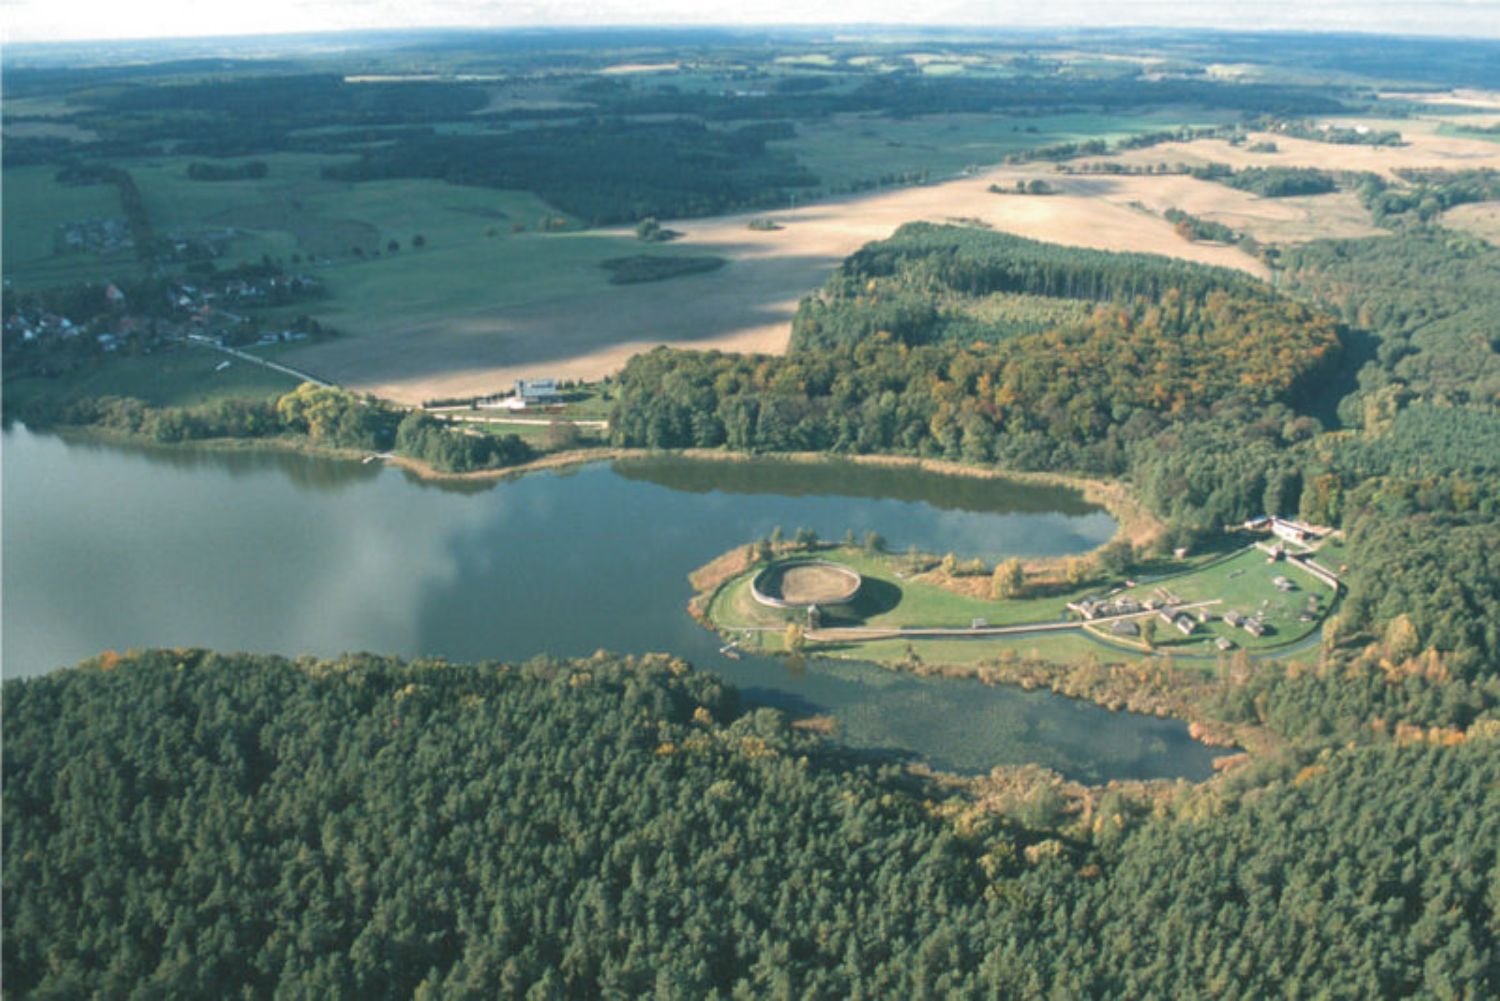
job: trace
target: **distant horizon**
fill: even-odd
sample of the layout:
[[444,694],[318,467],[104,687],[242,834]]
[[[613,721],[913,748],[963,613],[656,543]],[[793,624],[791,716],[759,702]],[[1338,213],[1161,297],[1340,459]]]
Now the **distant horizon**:
[[1447,0],[1418,4],[1395,0],[1265,0],[1253,8],[1226,0],[1057,0],[1043,9],[1011,1],[932,0],[917,18],[901,0],[868,0],[858,5],[842,0],[808,5],[798,0],[745,0],[740,18],[704,17],[699,7],[677,0],[533,0],[501,5],[485,0],[435,0],[414,4],[396,0],[263,0],[255,5],[230,7],[170,0],[149,0],[128,6],[102,0],[0,0],[0,36],[7,46],[203,41],[381,33],[613,30],[811,30],[957,32],[1141,30],[1302,35],[1328,34],[1500,41],[1500,0]]
[[231,32],[218,34],[69,37],[26,39],[3,38],[5,48],[30,48],[97,45],[169,43],[176,44],[225,42],[243,40],[312,39],[347,37],[458,35],[618,32],[713,32],[738,33],[777,32],[809,34],[820,30],[874,33],[910,34],[917,41],[938,34],[968,32],[981,36],[1000,36],[1006,33],[1030,35],[1126,32],[1186,35],[1205,34],[1256,36],[1350,36],[1376,38],[1466,41],[1500,43],[1500,34],[1477,36],[1471,33],[1440,34],[1413,31],[1348,28],[1223,28],[1142,24],[1042,24],[1008,25],[888,23],[790,23],[658,24],[625,22],[605,24],[422,25]]

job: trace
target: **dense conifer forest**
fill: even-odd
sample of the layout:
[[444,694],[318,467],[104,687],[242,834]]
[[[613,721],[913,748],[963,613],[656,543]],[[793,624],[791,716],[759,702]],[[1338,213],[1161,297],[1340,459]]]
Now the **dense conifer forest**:
[[99,658],[78,668],[5,686],[4,955],[9,990],[19,996],[152,993],[172,996],[603,997],[1273,996],[1478,998],[1500,990],[1495,855],[1500,842],[1500,736],[1494,724],[1451,746],[1381,742],[1338,751],[1286,753],[1218,785],[1183,792],[1152,812],[1120,793],[1035,830],[972,809],[966,798],[797,733],[776,710],[743,711],[731,690],[666,658],[464,666],[359,656],[328,662],[167,651]]

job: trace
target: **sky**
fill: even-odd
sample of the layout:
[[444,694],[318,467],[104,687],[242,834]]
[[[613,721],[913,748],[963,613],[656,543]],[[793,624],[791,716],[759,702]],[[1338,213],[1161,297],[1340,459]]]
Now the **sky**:
[[695,0],[122,0],[0,0],[0,37],[9,42],[294,33],[379,28],[628,25],[750,25],[867,24],[1020,27],[1140,26],[1258,30],[1348,31],[1500,38],[1500,0],[1041,0],[737,0],[731,5]]

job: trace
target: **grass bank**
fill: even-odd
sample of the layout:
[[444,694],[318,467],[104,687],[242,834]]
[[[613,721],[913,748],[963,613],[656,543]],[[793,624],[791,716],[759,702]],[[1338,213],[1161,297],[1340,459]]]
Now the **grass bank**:
[[20,376],[4,380],[7,409],[18,412],[33,400],[41,398],[62,402],[109,396],[132,397],[155,407],[192,407],[228,399],[263,399],[295,390],[299,381],[283,373],[211,350],[186,345],[166,344],[148,354],[106,355],[82,361],[76,368],[56,376]]
[[[927,558],[919,568],[910,557],[847,547],[819,546],[816,556],[849,566],[865,579],[858,597],[848,605],[826,611],[817,628],[810,628],[804,612],[769,608],[753,600],[750,582],[766,563],[754,546],[741,546],[716,559],[690,577],[697,592],[689,607],[698,620],[753,653],[857,659],[925,676],[956,677],[1050,691],[1110,708],[1184,719],[1194,726],[1194,737],[1220,745],[1262,750],[1274,739],[1257,727],[1224,724],[1207,709],[1226,686],[1245,681],[1254,671],[1278,669],[1267,663],[1278,651],[1316,634],[1336,597],[1310,573],[1286,561],[1270,561],[1254,547],[1226,555],[1207,555],[1176,574],[1124,587],[1097,578],[1060,590],[1047,579],[1027,578],[1019,595],[999,599],[951,584],[953,573]],[[1120,639],[1081,620],[1067,605],[1106,591],[1131,600],[1197,605],[1208,618],[1185,637],[1147,610],[1136,621],[1158,624],[1152,646]],[[1223,611],[1258,617],[1270,628],[1259,638],[1223,620]],[[774,549],[771,559],[804,558],[810,552],[793,544]],[[1317,595],[1321,611],[1305,618],[1308,599]],[[1234,651],[1218,651],[1215,641],[1233,636]],[[1318,652],[1313,648],[1302,661],[1315,668]],[[963,577],[988,583],[987,574]]]

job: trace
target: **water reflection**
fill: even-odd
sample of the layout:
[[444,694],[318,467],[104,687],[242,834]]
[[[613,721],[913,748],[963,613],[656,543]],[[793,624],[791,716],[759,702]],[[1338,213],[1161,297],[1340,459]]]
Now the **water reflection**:
[[480,509],[453,497],[448,503],[382,484],[379,471],[345,463],[320,463],[302,456],[79,448],[55,439],[14,433],[5,437],[4,528],[4,671],[7,676],[36,673],[108,648],[203,645],[224,649],[329,654],[350,648],[409,652],[425,594],[456,579],[458,564],[444,544],[452,532],[494,515],[494,508]]
[[[718,640],[686,616],[687,572],[728,548],[781,526],[807,526],[831,539],[849,528],[880,531],[897,545],[983,556],[1080,551],[1108,539],[1113,521],[1065,496],[1049,511],[1033,489],[1021,497],[992,482],[983,493],[954,494],[953,478],[901,473],[890,497],[840,494],[825,480],[801,475],[802,494],[748,491],[749,479],[697,494],[678,487],[720,471],[745,472],[737,464],[600,464],[484,485],[481,495],[423,488],[396,470],[282,454],[103,447],[14,430],[4,436],[3,657],[6,677],[34,674],[110,649],[170,645],[326,656],[353,649],[471,661],[666,649],[722,676],[755,700],[806,712],[833,713],[850,745],[919,754],[941,767],[979,771],[1001,762],[1040,761],[1073,776],[1093,778],[1207,774],[1209,756],[1177,723],[1119,714],[1049,696],[944,679],[918,679],[861,664],[813,660],[798,670],[762,657],[731,662],[718,655]],[[880,469],[880,480],[857,480],[854,489],[874,493],[893,472]]]
[[939,473],[914,474],[910,468],[876,466],[838,459],[810,463],[768,458],[752,458],[729,461],[705,461],[676,456],[654,456],[615,461],[614,469],[627,479],[647,481],[682,491],[696,493],[718,492],[737,495],[830,496],[924,503],[940,509],[991,514],[1036,513],[1082,516],[1098,511],[1075,490]]
[[[156,466],[187,471],[206,470],[241,478],[273,471],[283,474],[299,487],[315,491],[337,491],[372,481],[382,473],[380,464],[355,461],[333,461],[292,451],[275,451],[260,447],[220,447],[188,448],[131,441],[107,442],[93,436],[64,433],[55,436],[74,450],[100,455],[115,454],[136,455]],[[14,439],[8,430],[4,439],[8,447]],[[22,429],[18,434],[29,434]]]

